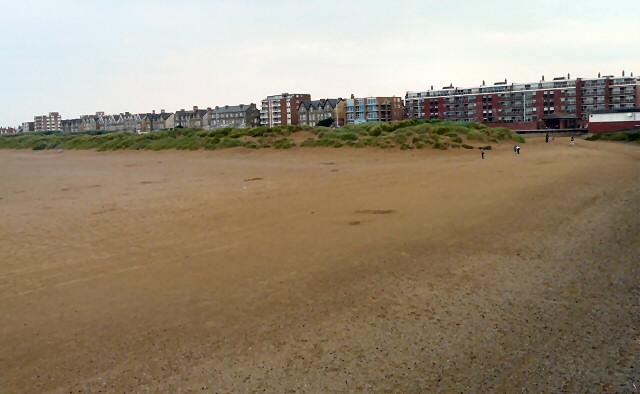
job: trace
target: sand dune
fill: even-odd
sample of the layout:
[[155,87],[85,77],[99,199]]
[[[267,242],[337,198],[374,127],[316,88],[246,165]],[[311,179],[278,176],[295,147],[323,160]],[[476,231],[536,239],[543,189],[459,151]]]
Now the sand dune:
[[2,392],[137,391],[205,390],[215,392],[333,392],[337,391],[406,392],[460,391],[537,392],[636,392],[640,386],[640,274],[640,148],[636,145],[581,141],[572,149],[567,138],[548,144],[534,136],[516,156],[508,143],[487,152],[483,161],[478,151],[398,151],[342,149],[240,150],[205,152],[60,152],[0,151],[0,387]]

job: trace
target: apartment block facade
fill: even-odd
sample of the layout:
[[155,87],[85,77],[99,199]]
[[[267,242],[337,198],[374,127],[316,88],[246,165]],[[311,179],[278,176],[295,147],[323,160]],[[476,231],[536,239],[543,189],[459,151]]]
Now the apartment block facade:
[[34,132],[35,130],[35,122],[23,122],[22,125],[22,132]]
[[66,133],[72,133],[81,131],[82,119],[67,119],[61,121],[62,130]]
[[351,94],[351,98],[346,100],[346,124],[355,124],[367,122],[387,122],[401,120],[405,117],[404,103],[401,97],[374,97],[356,98]]
[[310,101],[311,97],[310,94],[295,94],[283,93],[278,95],[269,96],[261,101],[260,121],[260,125],[268,126],[270,127],[282,125],[298,125],[298,109],[302,101]]
[[34,131],[37,132],[60,131],[62,130],[61,118],[59,112],[51,112],[47,115],[37,116],[34,117]]
[[526,129],[583,127],[587,125],[590,114],[602,111],[640,107],[640,91],[639,78],[631,76],[626,78],[623,73],[621,77],[609,76],[599,76],[595,78],[582,78],[558,77],[546,82],[543,77],[539,82],[517,83],[497,82],[491,85],[463,88],[455,88],[451,85],[438,90],[431,89],[427,91],[405,93],[407,117],[414,118],[441,119],[453,121],[473,121],[519,129]]
[[329,118],[333,118],[333,126],[341,127],[346,124],[346,103],[344,99],[339,98],[337,99],[305,100],[301,102],[298,108],[298,124],[306,126],[315,126],[320,121]]
[[232,127],[237,128],[241,128],[252,127],[260,125],[260,112],[254,102],[248,105],[241,104],[236,106],[229,106],[227,105],[223,107],[216,106],[211,113],[211,121],[210,128]]

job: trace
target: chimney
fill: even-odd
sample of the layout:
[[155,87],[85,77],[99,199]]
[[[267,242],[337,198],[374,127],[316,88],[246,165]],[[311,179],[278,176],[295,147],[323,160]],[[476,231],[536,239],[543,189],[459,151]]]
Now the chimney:
[[599,71],[598,76],[599,79],[601,77],[601,73]]
[[156,109],[152,110],[152,114],[156,115],[155,114],[155,110]]
[[505,78],[504,82],[506,85],[507,81],[507,78]]
[[453,86],[451,82],[450,84],[450,88],[453,88]]
[[433,85],[431,85],[430,90],[431,90],[435,89],[433,87]]
[[356,99],[355,98],[354,94],[351,94],[350,98],[352,99]]
[[485,80],[482,81],[482,86],[485,86]]
[[625,71],[623,69],[622,71],[622,77],[626,76],[625,75]]
[[197,106],[193,106],[193,112],[197,112],[198,111],[198,107]]
[[216,106],[215,109],[218,110],[219,108],[219,106]]
[[230,107],[227,105],[225,105],[225,109],[228,109]]
[[207,107],[207,111],[210,112],[212,111],[212,108],[211,107]]
[[179,110],[182,112],[183,112],[186,110],[184,109]]
[[544,81],[545,79],[543,74],[542,77],[541,81]]
[[244,104],[240,104],[239,107],[241,109],[245,108],[244,107]]
[[567,79],[570,79],[570,75],[568,72],[567,77]]
[[165,112],[165,110],[163,109],[161,109],[161,113],[164,114]]

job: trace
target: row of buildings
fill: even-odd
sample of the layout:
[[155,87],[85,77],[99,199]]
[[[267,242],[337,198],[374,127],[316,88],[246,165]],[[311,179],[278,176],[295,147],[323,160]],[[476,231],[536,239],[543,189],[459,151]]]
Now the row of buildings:
[[261,101],[260,109],[255,104],[218,107],[202,109],[194,106],[192,110],[180,110],[175,112],[125,113],[112,115],[99,112],[94,115],[87,115],[74,119],[62,119],[57,112],[35,117],[33,122],[26,122],[17,129],[0,129],[2,133],[62,130],[68,132],[94,130],[125,131],[141,133],[178,127],[191,127],[207,129],[223,127],[238,127],[302,125],[314,126],[321,122],[338,127],[366,122],[386,122],[408,118],[482,122],[491,126],[504,126],[519,130],[580,128],[588,126],[590,115],[606,112],[626,112],[640,108],[640,79],[632,74],[627,77],[623,71],[621,76],[599,75],[595,78],[572,78],[569,74],[546,81],[543,75],[538,82],[520,83],[509,83],[506,79],[490,85],[483,81],[480,86],[462,87],[447,86],[440,89],[431,88],[423,91],[408,91],[404,98],[393,96],[334,98],[312,100],[310,93],[285,93],[269,96]]
[[450,86],[434,90],[432,85],[429,90],[407,92],[405,98],[407,118],[444,119],[454,121],[474,121],[496,126],[505,126],[520,130],[548,128],[566,128],[587,127],[590,114],[606,112],[622,112],[640,107],[640,86],[638,77],[624,75],[624,70],[621,77],[610,75],[593,78],[572,78],[568,75],[554,78],[550,81],[545,81],[544,75],[538,82],[520,83],[509,83],[505,80],[488,85],[483,82],[480,86],[462,88]]
[[47,115],[33,117],[35,122],[24,122],[18,131],[27,132],[31,131],[38,132],[58,131],[71,132],[77,132],[93,130],[122,131],[141,133],[170,129],[177,127],[203,128],[207,129],[223,127],[234,127],[241,128],[259,126],[259,112],[255,104],[245,105],[241,104],[236,106],[229,106],[201,109],[196,106],[191,110],[182,109],[176,112],[156,111],[149,113],[132,113],[128,112],[117,114],[107,114],[98,111],[95,115],[86,115],[73,119],[60,119],[58,112],[52,112]]
[[312,126],[323,120],[331,118],[333,126],[341,127],[343,125],[377,121],[387,122],[397,120],[401,120],[405,118],[404,103],[401,97],[372,97],[356,98],[353,94],[347,99],[340,98],[334,99],[329,98],[318,100],[311,100],[310,94],[292,94],[285,93],[278,95],[270,96],[263,100],[260,115],[260,124],[272,127],[280,125],[305,125]]

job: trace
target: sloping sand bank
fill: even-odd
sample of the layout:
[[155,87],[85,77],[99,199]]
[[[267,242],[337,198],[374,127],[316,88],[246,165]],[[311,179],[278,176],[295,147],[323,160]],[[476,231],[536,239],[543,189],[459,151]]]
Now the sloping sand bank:
[[141,391],[202,390],[224,392],[333,392],[337,391],[406,392],[460,391],[537,392],[633,392],[640,388],[640,271],[640,148],[636,145],[581,141],[572,149],[566,137],[549,144],[533,137],[517,156],[508,144],[489,151],[481,161],[479,151],[395,151],[346,149],[240,150],[205,152],[59,152],[0,151],[0,392]]

